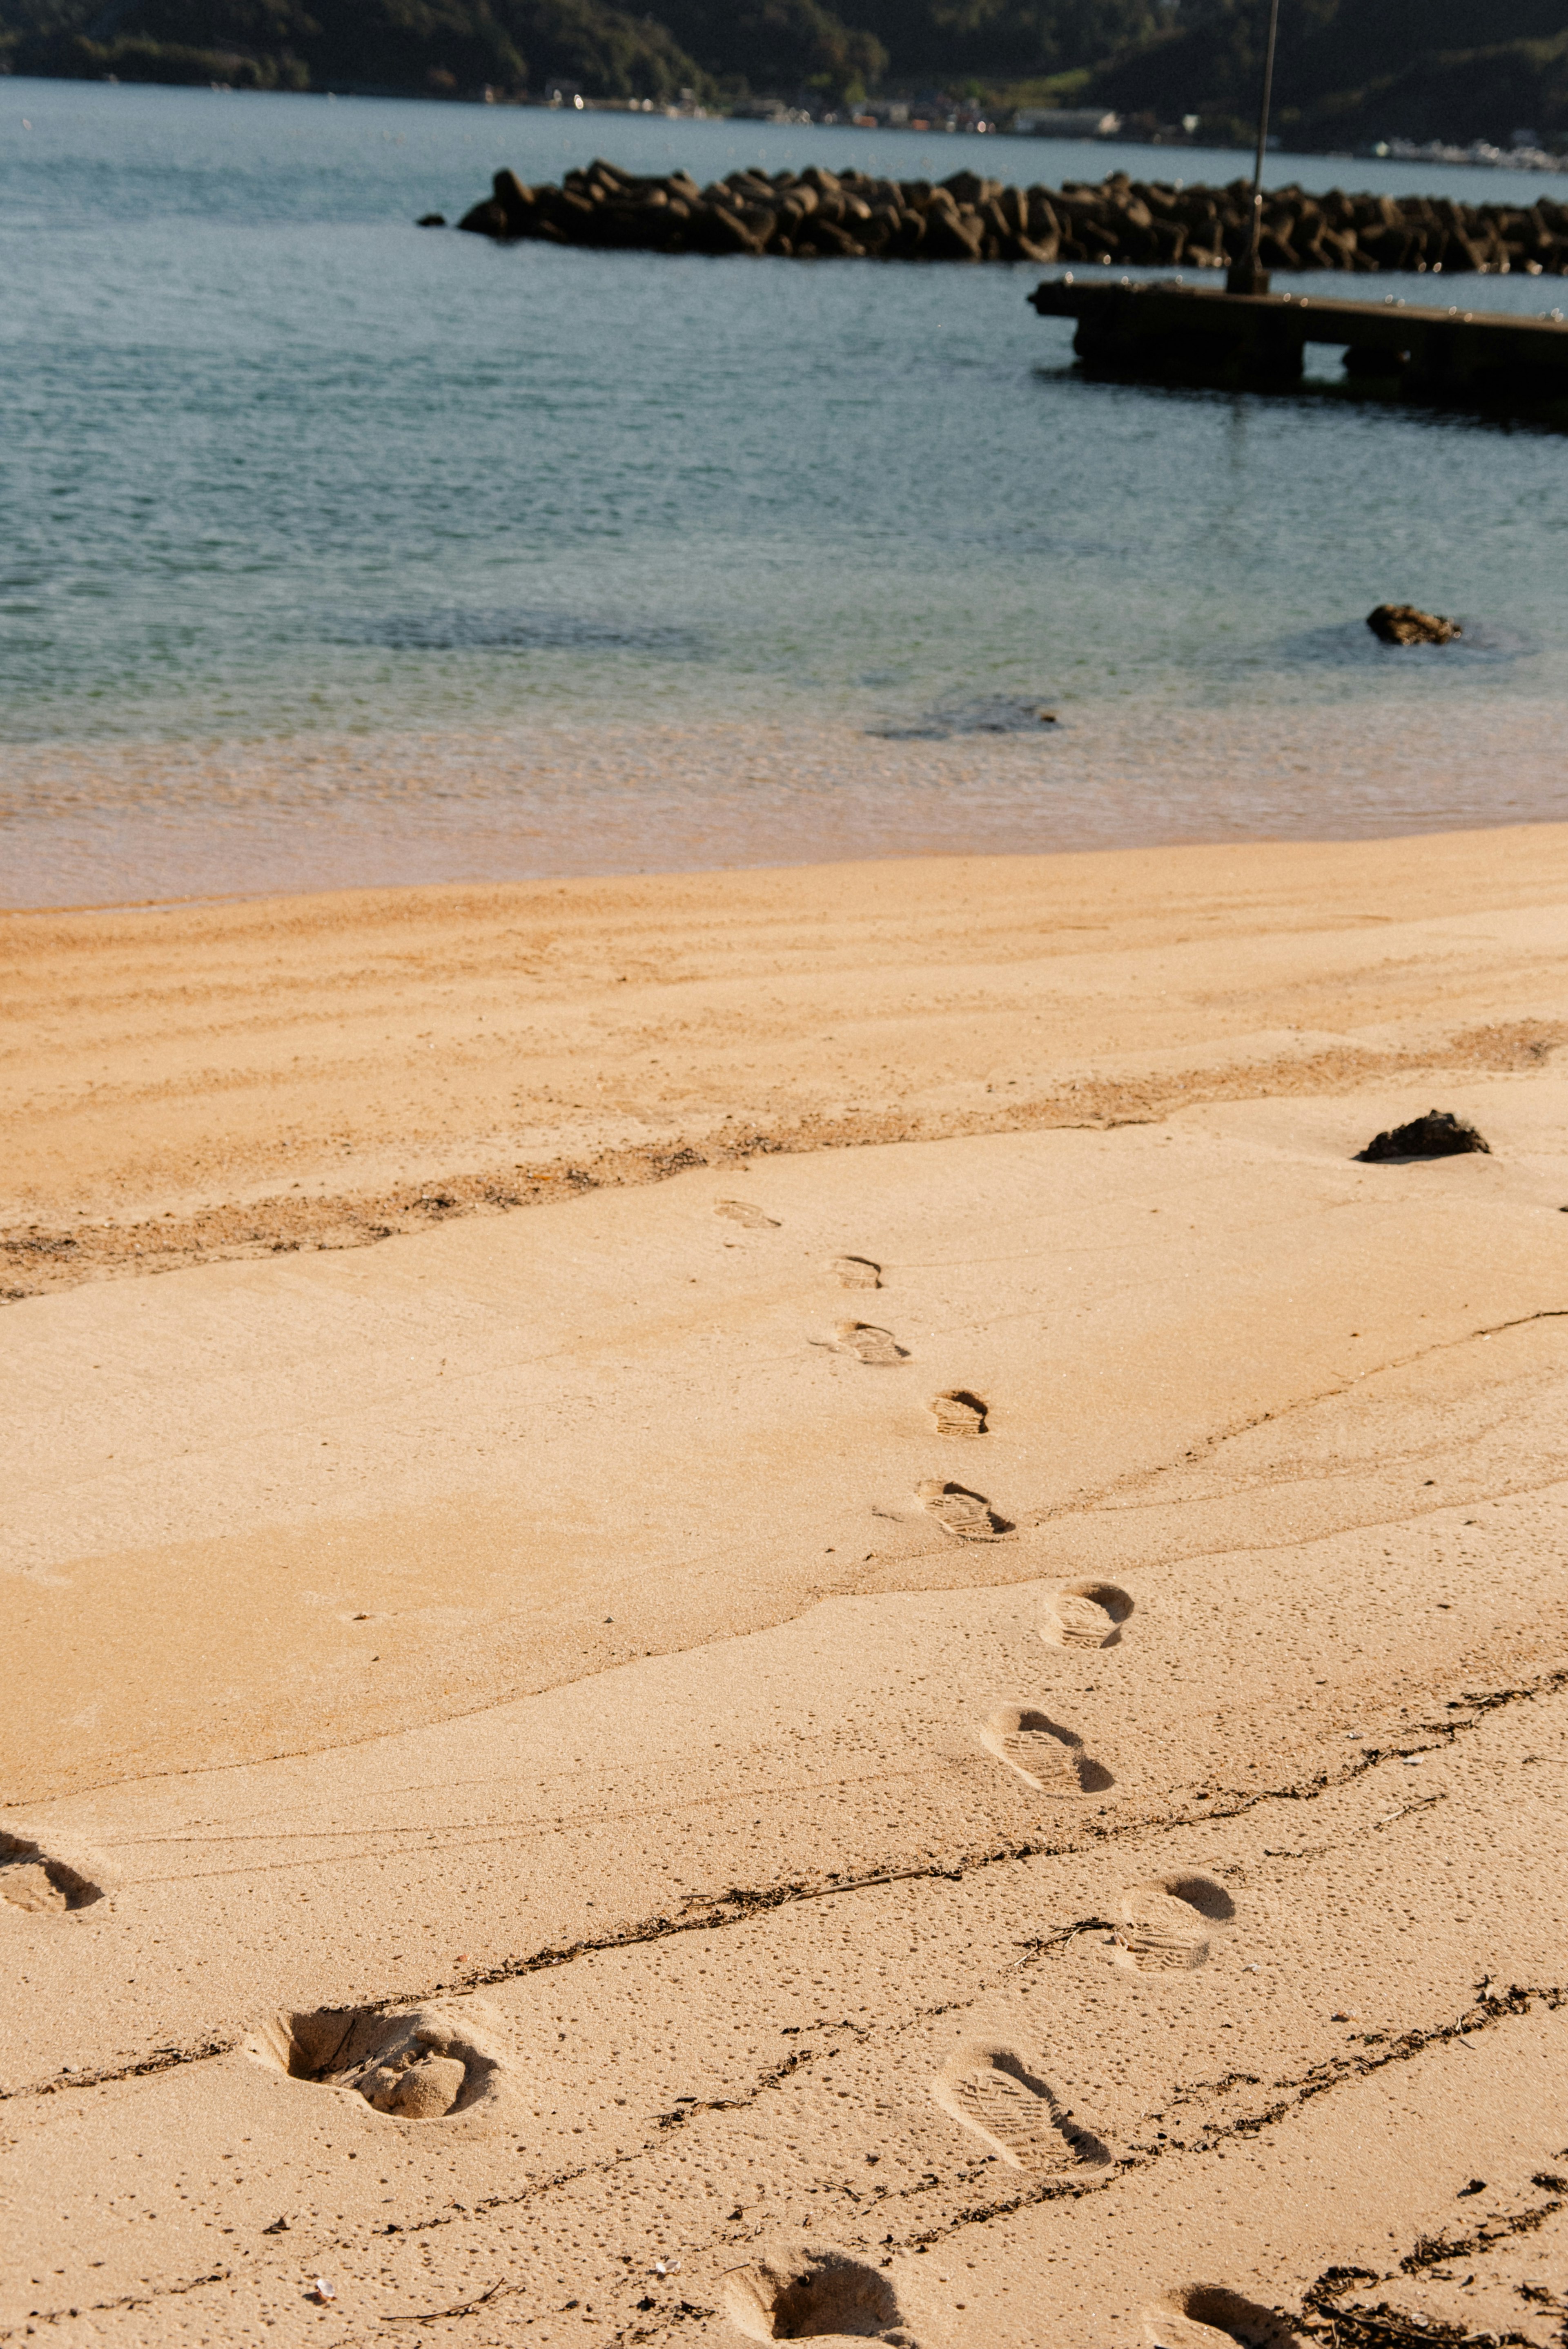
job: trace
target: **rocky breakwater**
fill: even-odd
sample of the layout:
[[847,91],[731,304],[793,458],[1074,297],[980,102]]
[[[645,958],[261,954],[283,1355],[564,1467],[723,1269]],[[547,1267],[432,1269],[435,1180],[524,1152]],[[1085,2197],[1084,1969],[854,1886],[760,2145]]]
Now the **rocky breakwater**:
[[[527,187],[509,170],[495,174],[492,196],[471,209],[459,227],[492,238],[678,253],[1112,264],[1142,268],[1221,269],[1245,252],[1251,227],[1251,185],[1169,187],[1115,174],[1101,182],[1017,189],[964,170],[938,184],[810,167],[799,173],[737,171],[704,188],[685,172],[647,179],[600,160],[554,184]],[[1265,195],[1261,259],[1271,271],[1568,274],[1568,206],[1543,199],[1530,207],[1335,192],[1315,197],[1293,186]]]
[[703,189],[686,173],[642,180],[599,160],[556,186],[524,187],[510,171],[496,173],[493,196],[462,219],[461,228],[501,239],[541,238],[556,243],[682,253],[771,254],[791,256],[1048,262],[1057,257],[1063,225],[1047,202],[964,171],[942,184],[880,180],[852,171],[838,174],[812,166],[798,174],[738,171]]

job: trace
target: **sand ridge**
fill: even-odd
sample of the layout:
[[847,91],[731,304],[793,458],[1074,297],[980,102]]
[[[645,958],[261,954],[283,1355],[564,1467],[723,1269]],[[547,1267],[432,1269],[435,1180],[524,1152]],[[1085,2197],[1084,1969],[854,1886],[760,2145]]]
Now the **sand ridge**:
[[968,857],[810,870],[341,894],[265,903],[0,916],[8,1019],[0,1290],[13,1300],[79,1282],[222,1258],[362,1246],[442,1223],[768,1154],[1150,1119],[1189,1104],[1538,1068],[1563,1043],[1562,904],[1568,894],[1568,825],[1408,840],[1168,849],[1058,857]]
[[[206,1264],[25,1299],[12,1311],[8,1656],[29,1701],[9,1715],[0,1920],[16,1988],[0,2039],[7,2259],[0,2324],[115,2342],[387,2339],[405,2323],[471,2343],[881,2338],[895,2349],[1198,2349],[1205,2342],[1558,2342],[1568,2200],[1568,1985],[1561,1962],[1560,1785],[1568,1762],[1568,1163],[1564,1084],[1547,1045],[1524,1065],[1451,1073],[1439,1100],[1481,1126],[1491,1155],[1367,1166],[1355,1149],[1432,1097],[1429,1075],[1191,1103],[1133,1125],[1028,1127],[687,1165],[659,1184],[589,1189],[559,1215],[472,1216],[365,1247]],[[1496,996],[1540,1043],[1566,1007],[1491,936]]]

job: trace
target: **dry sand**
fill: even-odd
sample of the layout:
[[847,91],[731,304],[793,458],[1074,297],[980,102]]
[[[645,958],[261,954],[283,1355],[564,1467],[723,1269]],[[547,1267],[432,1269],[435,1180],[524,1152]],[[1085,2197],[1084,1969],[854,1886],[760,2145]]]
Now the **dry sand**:
[[[1562,2339],[1568,2311],[1568,1992],[1561,1843],[1568,1732],[1567,829],[1389,843],[879,866],[7,919],[11,1041],[5,1770],[2,2341],[633,2344],[855,2334],[941,2349]],[[1373,1131],[1436,1102],[1476,1120],[1492,1153],[1403,1164],[1356,1160]]]

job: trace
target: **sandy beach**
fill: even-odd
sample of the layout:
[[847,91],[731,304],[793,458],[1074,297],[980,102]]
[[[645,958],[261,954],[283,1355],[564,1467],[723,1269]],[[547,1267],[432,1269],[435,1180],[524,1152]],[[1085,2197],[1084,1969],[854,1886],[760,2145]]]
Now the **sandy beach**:
[[[1561,2344],[1568,2313],[1568,1988],[1561,1842],[1568,1732],[1568,825],[1402,838],[919,861],[5,915],[6,1614],[0,1928],[12,1992],[0,2033],[1,2340],[649,2344],[855,2336],[913,2349],[1200,2349],[1205,2344]],[[1436,1105],[1476,1124],[1488,1152],[1368,1164],[1372,1136]]]

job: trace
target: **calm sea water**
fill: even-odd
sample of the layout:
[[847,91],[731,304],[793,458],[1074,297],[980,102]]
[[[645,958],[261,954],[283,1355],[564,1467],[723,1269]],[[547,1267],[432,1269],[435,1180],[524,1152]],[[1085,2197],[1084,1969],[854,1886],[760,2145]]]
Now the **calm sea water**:
[[[459,215],[502,161],[538,180],[602,154],[640,169],[845,164],[937,178],[967,163],[1017,181],[1133,173],[1233,178],[1238,155],[10,80],[0,82],[0,892],[8,902],[312,881],[311,827],[329,839],[337,772],[365,853],[322,852],[318,877],[382,879],[482,869],[592,869],[609,781],[557,789],[549,836],[488,806],[484,855],[463,844],[487,741],[525,774],[528,744],[717,741],[713,728],[758,729],[774,747],[835,741],[880,829],[833,828],[827,782],[794,826],[780,802],[676,837],[628,762],[613,861],[648,864],[899,846],[897,744],[984,740],[965,729],[1044,700],[1062,717],[1054,742],[1153,739],[1253,741],[1271,712],[1294,736],[1408,719],[1504,741],[1568,706],[1568,463],[1561,437],[1374,409],[1085,386],[1069,373],[1070,325],[1034,316],[1031,269],[754,263],[511,248],[411,226],[427,209]],[[1282,177],[1491,198],[1540,191],[1514,174],[1287,159]],[[1361,616],[1386,597],[1461,614],[1468,644],[1449,657],[1381,654]],[[365,817],[366,760],[435,744],[428,807],[403,761],[393,815]],[[1562,280],[1463,280],[1463,303],[1539,312],[1565,296]],[[1336,281],[1336,291],[1432,299],[1442,281]],[[1563,813],[1551,781],[1509,803],[1509,815]],[[998,817],[972,844],[1038,843]],[[1236,823],[1214,756],[1215,829]],[[290,853],[263,855],[263,807]],[[692,789],[723,794],[723,758]],[[1158,807],[1129,836],[1160,836]]]

